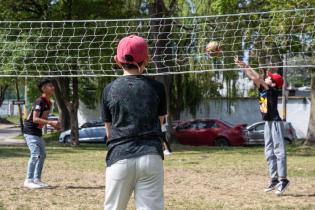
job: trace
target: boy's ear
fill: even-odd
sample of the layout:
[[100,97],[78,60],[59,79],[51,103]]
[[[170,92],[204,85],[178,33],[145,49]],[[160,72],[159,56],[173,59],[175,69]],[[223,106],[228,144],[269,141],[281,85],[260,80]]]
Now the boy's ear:
[[149,62],[149,56],[144,60],[143,65],[146,66]]
[[114,59],[117,65],[121,68],[122,68],[122,64],[118,61],[117,56],[115,54]]

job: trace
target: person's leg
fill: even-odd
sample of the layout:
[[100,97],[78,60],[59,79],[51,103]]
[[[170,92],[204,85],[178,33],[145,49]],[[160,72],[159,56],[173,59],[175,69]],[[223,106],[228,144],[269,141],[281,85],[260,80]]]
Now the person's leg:
[[30,158],[28,162],[27,173],[27,179],[34,179],[34,172],[36,164],[38,160],[37,156],[38,157],[40,153],[39,148],[37,145],[37,140],[35,136],[31,135],[29,135],[25,134],[24,136],[28,147],[30,151]]
[[137,210],[164,210],[164,189],[163,191],[164,183],[164,174],[163,163],[162,158],[158,155],[145,155],[138,158],[137,165],[137,180],[135,188],[135,204]]
[[43,139],[40,137],[38,137],[37,142],[38,148],[39,146],[40,155],[39,155],[37,163],[35,165],[34,175],[34,179],[33,181],[34,183],[39,185],[44,188],[44,187],[48,187],[49,185],[41,181],[41,177],[44,164],[46,157],[45,143]]
[[38,161],[36,163],[34,173],[34,179],[42,180],[41,179],[41,177],[42,171],[46,156],[45,144],[44,140],[40,137],[38,137],[37,140],[37,145],[39,149]]
[[274,150],[277,160],[277,166],[278,174],[280,179],[288,177],[287,176],[287,170],[286,153],[284,137],[283,133],[284,131],[283,121],[276,121],[272,123],[272,137],[274,146]]
[[136,163],[135,159],[125,159],[121,160],[106,168],[106,180],[105,195],[105,199],[104,210],[126,210],[128,202],[132,193],[134,189],[135,181],[135,168]]
[[30,188],[40,188],[40,186],[36,184],[33,183],[34,177],[34,173],[36,165],[38,161],[38,157],[40,153],[39,148],[37,144],[37,137],[32,135],[30,135],[24,134],[25,140],[30,151],[30,158],[28,162],[26,180],[25,178],[24,186]]
[[165,144],[167,150],[171,153],[172,151],[169,143],[166,138],[166,134],[163,139],[163,141]]
[[272,128],[272,124],[270,121],[266,121],[265,123],[264,132],[265,150],[265,155],[268,165],[270,178],[273,180],[279,179],[278,178],[277,167],[277,160],[276,156],[274,152],[274,148],[271,130]]
[[276,194],[280,195],[286,190],[289,185],[289,181],[287,178],[287,168],[286,153],[284,137],[283,132],[284,134],[284,126],[282,121],[277,121],[272,123],[272,136],[274,144],[274,148],[275,154],[277,158],[277,164],[278,174],[280,179],[280,183],[277,186]]

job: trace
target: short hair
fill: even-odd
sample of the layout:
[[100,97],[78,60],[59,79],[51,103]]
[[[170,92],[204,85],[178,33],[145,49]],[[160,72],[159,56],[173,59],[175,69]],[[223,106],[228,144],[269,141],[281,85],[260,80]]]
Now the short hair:
[[138,65],[140,67],[143,63],[144,62],[140,62],[140,64],[139,62],[137,67],[135,64],[126,63],[122,64],[122,66],[123,68],[128,70],[133,69],[138,69]]
[[41,79],[43,80],[39,80],[37,83],[37,86],[40,92],[42,92],[42,87],[47,84],[51,83],[52,85],[52,80],[50,79]]

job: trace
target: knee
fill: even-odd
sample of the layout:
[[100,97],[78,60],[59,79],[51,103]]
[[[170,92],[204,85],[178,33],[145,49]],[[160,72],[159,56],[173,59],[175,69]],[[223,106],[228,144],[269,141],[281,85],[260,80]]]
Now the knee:
[[44,160],[46,158],[46,154],[44,153],[42,154],[32,154],[30,159],[31,159],[32,162],[35,162],[39,160]]
[[43,159],[42,160],[46,159],[46,153],[44,153],[40,155],[39,158],[39,159]]
[[266,150],[265,153],[265,157],[267,161],[268,161],[275,158],[276,157],[274,151],[272,150]]
[[30,158],[30,161],[33,162],[37,162],[39,160],[40,156],[39,154],[32,154]]
[[285,151],[275,151],[275,155],[277,158],[278,159],[285,159],[286,157]]

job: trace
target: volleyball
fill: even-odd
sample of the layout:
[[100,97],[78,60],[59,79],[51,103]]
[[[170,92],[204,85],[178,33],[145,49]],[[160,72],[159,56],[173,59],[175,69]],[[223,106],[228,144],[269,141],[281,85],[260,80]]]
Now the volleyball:
[[220,55],[222,51],[222,47],[221,43],[220,43],[217,41],[211,41],[207,44],[206,48],[206,52],[209,56],[213,57],[217,56],[221,56]]

